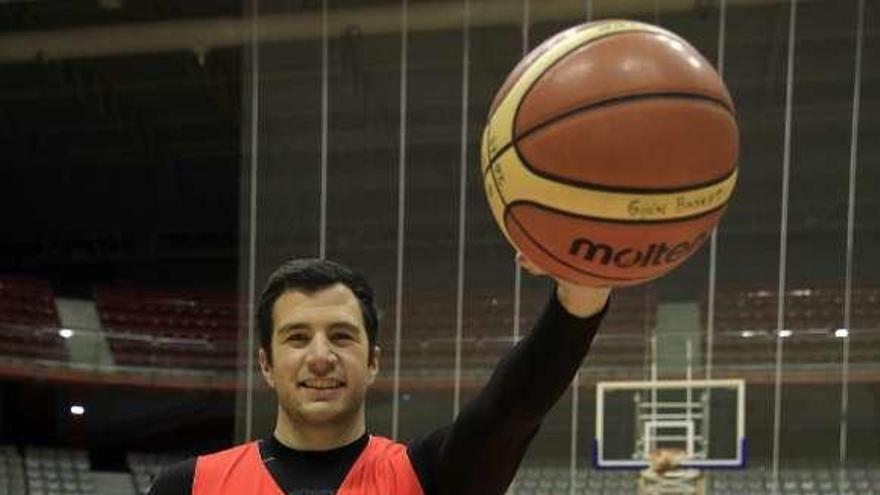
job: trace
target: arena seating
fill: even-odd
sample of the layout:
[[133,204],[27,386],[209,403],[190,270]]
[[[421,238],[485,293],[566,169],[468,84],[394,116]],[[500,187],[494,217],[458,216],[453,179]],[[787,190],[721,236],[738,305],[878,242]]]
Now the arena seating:
[[30,359],[60,360],[65,358],[65,351],[62,339],[58,336],[59,320],[54,303],[54,294],[47,280],[18,277],[0,277],[0,347],[4,355]]
[[[124,366],[222,371],[236,370],[238,331],[238,300],[234,294],[141,290],[129,287],[100,286],[94,292],[100,321],[116,364]],[[718,366],[771,366],[775,361],[776,291],[757,287],[718,288],[715,304],[713,363]],[[44,280],[0,276],[0,347],[4,356],[61,361],[66,360],[64,342],[58,335],[59,323],[51,286]],[[842,358],[842,341],[834,339],[834,330],[842,324],[842,287],[794,287],[786,292],[786,326],[793,334],[785,342],[785,363],[809,365],[839,362]],[[658,303],[656,292],[649,285],[630,288],[615,294],[614,308],[607,316],[590,357],[590,366],[613,369],[644,366],[648,350],[648,338],[655,326]],[[455,360],[455,323],[454,300],[445,293],[435,293],[431,300],[410,301],[404,307],[405,322],[401,355],[404,372],[417,376],[432,376],[448,373]],[[465,305],[462,363],[466,373],[481,373],[493,366],[512,344],[513,309],[511,301],[492,291],[472,288]],[[850,364],[872,365],[880,361],[880,288],[855,284],[853,289],[850,341]],[[520,336],[527,334],[546,298],[546,292],[524,289],[520,314]],[[393,321],[387,318],[379,341],[387,350],[393,346]],[[706,321],[707,301],[701,301],[701,321]]]
[[656,293],[647,286],[637,286],[621,290],[614,294],[613,305],[614,310],[609,312],[603,323],[603,333],[617,335],[624,335],[643,338],[646,332],[655,328],[658,303]]
[[[753,466],[743,470],[716,470],[704,471],[707,481],[707,493],[715,495],[770,495],[776,493],[782,495],[880,495],[880,465],[856,461],[848,468],[842,472],[834,468],[834,462],[804,461],[783,463],[780,473],[779,490],[775,492],[771,472],[763,466]],[[549,495],[569,493],[570,473],[568,463],[561,462],[542,462],[523,465],[518,472],[513,485],[508,493],[512,495]],[[637,472],[629,470],[596,470],[582,466],[576,471],[575,482],[576,493],[587,493],[593,495],[612,495],[635,494]]]
[[[854,467],[845,470],[841,472],[833,467],[833,462],[817,463],[808,467],[804,465],[783,466],[780,471],[779,493],[797,495],[819,495],[834,494],[873,495],[880,494],[880,471],[876,465],[869,468],[865,464],[854,463]],[[773,493],[774,484],[769,469],[758,467],[754,467],[743,471],[711,471],[709,480],[712,492],[721,495],[758,494]]]
[[[118,364],[194,368],[231,369],[235,367],[235,299],[231,296],[219,297],[196,294],[164,293],[103,288],[98,291],[99,310]],[[720,292],[716,301],[716,333],[714,354],[717,364],[734,366],[746,362],[753,364],[773,363],[775,350],[771,327],[775,326],[777,301],[774,291],[753,288]],[[792,289],[788,296],[786,317],[794,334],[787,344],[788,354],[796,363],[826,363],[840,360],[840,350],[831,337],[840,320],[841,295],[838,290],[827,289]],[[657,296],[649,289],[636,287],[620,293],[615,299],[615,310],[609,314],[595,343],[592,365],[614,367],[643,365],[647,349],[645,336],[656,323]],[[404,368],[423,373],[450,368],[454,356],[454,322],[448,300],[439,299],[412,305],[407,313],[402,355]],[[467,370],[491,367],[512,344],[508,340],[513,317],[509,305],[492,305],[492,293],[477,293],[467,304],[478,306],[479,316],[466,315],[462,363]],[[872,328],[860,329],[856,324],[875,325],[880,316],[877,312],[878,290],[861,288],[853,292],[853,338],[870,339]],[[852,349],[851,362],[877,362],[877,347],[868,345]],[[540,307],[544,303],[543,295],[531,293],[521,302],[524,308]],[[521,316],[521,334],[529,330],[533,315],[525,310]],[[743,339],[741,332],[755,328],[757,339]],[[827,333],[817,333],[817,328],[825,328]],[[384,344],[389,343],[387,330]],[[600,351],[613,348],[613,353]]]
[[71,450],[29,447],[25,450],[25,466],[27,478],[28,494],[33,495],[96,495],[94,483],[90,469],[87,453],[81,450]]
[[[780,466],[779,490],[775,491],[769,463],[753,460],[748,468],[741,470],[704,470],[708,495],[880,495],[880,461],[865,459],[849,460],[845,470],[836,469],[836,460],[811,459],[782,459]],[[28,475],[23,474],[22,460],[14,446],[0,446],[0,495],[97,495],[85,451],[26,447],[24,466]],[[507,495],[552,495],[569,493],[571,478],[567,460],[527,459],[517,473]],[[580,464],[574,478],[575,492],[593,495],[618,495],[635,494],[637,472],[630,470],[598,470]],[[163,469],[185,458],[179,454],[130,453],[125,457],[138,495],[146,495],[153,480]]]
[[183,456],[162,454],[134,453],[129,453],[127,456],[128,465],[132,475],[137,492],[141,495],[146,495],[149,491],[151,485],[157,475],[165,468],[183,459]]
[[[774,362],[778,304],[777,291],[752,287],[718,290],[715,302],[715,318],[714,357],[716,364],[733,366],[745,363],[761,366]],[[842,347],[834,337],[834,332],[843,325],[844,294],[841,287],[801,287],[789,289],[786,293],[784,323],[785,329],[792,331],[784,345],[786,362],[793,364],[815,364],[839,362],[842,358]],[[880,304],[880,288],[856,286],[853,290],[851,303],[852,313],[849,340],[860,345],[850,345],[850,364],[875,364],[880,356]],[[702,305],[704,322],[707,308],[705,300]]]
[[[603,324],[603,330],[593,345],[598,351],[591,354],[591,366],[619,367],[640,365],[644,362],[646,347],[645,334],[655,325],[657,301],[654,292],[637,286],[615,297],[615,310],[609,313]],[[407,372],[425,376],[440,374],[449,374],[454,362],[455,338],[454,304],[447,298],[427,301],[416,305],[405,314],[404,340],[402,344],[402,366]],[[496,293],[475,291],[466,301],[466,320],[463,328],[462,367],[465,374],[476,371],[482,373],[494,366],[512,346],[513,308],[509,300],[504,304],[498,303]],[[531,291],[521,300],[520,337],[527,335],[547,298],[546,292]],[[386,326],[383,344],[387,350],[393,345],[393,339],[389,338],[389,326]]]
[[0,495],[26,495],[26,487],[22,460],[15,447],[8,445],[2,445],[0,448]]
[[870,324],[875,324],[880,318],[880,289],[876,288],[871,288],[861,287],[856,289],[853,303],[854,315],[854,326],[858,327],[867,326]]
[[140,290],[124,288],[98,287],[96,291],[96,304],[100,319],[117,364],[137,366],[149,366],[203,369],[234,369],[236,361],[238,324],[235,296],[193,292],[189,293],[178,293]]
[[[719,289],[716,294],[715,303],[715,329],[720,332],[767,328],[775,329],[778,309],[778,291],[754,287],[744,287],[733,289]],[[785,308],[785,325],[787,329],[798,330],[833,329],[839,328],[843,324],[844,292],[842,287],[800,287],[787,290],[784,302]],[[861,286],[855,286],[851,295],[851,308],[852,312],[851,325],[853,329],[865,329],[876,328],[880,319],[880,288]],[[707,311],[707,301],[703,301],[702,306],[704,319]]]

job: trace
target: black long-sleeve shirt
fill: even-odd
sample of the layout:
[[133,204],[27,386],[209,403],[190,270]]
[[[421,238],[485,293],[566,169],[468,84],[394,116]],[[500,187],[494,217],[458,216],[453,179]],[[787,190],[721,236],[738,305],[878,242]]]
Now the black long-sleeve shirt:
[[[453,423],[407,443],[407,452],[426,495],[503,494],[511,482],[531,440],[536,433],[544,417],[565,391],[587,353],[605,312],[583,319],[572,316],[559,304],[555,291],[531,333],[521,340],[499,363],[487,384],[473,400],[467,404]],[[327,451],[300,451],[286,447],[273,437],[260,440],[260,454],[269,472],[283,492],[290,495],[334,495],[369,440],[366,434],[353,443]],[[192,458],[172,466],[158,477],[149,495],[190,495],[192,487],[196,460]]]

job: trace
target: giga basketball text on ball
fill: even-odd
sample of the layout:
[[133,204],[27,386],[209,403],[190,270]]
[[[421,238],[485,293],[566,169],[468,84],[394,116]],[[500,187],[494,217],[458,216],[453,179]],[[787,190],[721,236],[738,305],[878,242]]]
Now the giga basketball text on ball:
[[676,196],[650,200],[636,199],[629,201],[626,210],[632,219],[659,219],[674,215],[685,215],[695,211],[701,214],[705,214],[709,208],[716,208],[724,205],[732,185],[724,185],[705,191],[683,193]]

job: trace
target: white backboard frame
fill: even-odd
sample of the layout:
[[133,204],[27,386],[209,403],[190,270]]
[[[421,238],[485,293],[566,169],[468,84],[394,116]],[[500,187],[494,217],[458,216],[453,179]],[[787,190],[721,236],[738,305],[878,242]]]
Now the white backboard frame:
[[[593,463],[596,468],[625,468],[636,469],[648,467],[649,463],[646,454],[644,459],[606,459],[603,454],[605,397],[609,391],[622,390],[658,390],[679,389],[687,391],[689,398],[693,389],[724,389],[736,391],[737,413],[736,430],[736,450],[735,457],[714,459],[686,459],[678,465],[683,468],[740,468],[745,466],[747,455],[747,440],[745,436],[745,381],[741,379],[716,379],[712,380],[672,380],[638,381],[598,382],[596,392],[596,422],[593,452]],[[693,449],[691,445],[688,454],[693,456]],[[688,435],[693,438],[693,431]],[[684,421],[682,426],[688,428]],[[689,427],[694,428],[692,422]]]

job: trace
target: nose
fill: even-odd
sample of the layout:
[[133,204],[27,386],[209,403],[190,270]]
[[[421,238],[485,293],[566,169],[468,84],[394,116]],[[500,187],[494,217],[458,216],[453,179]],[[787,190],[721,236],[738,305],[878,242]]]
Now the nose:
[[310,372],[317,376],[327,375],[333,371],[337,361],[337,357],[328,339],[322,334],[318,334],[313,337],[307,358],[307,364]]

